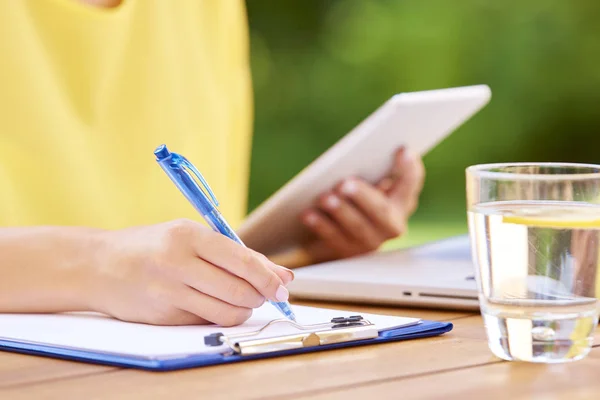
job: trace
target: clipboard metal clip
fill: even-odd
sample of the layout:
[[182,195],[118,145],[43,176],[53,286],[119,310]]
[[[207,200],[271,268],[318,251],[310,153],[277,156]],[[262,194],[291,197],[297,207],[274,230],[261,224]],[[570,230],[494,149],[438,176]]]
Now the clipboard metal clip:
[[[254,355],[295,349],[315,347],[325,345],[377,338],[379,333],[375,325],[361,316],[334,317],[330,322],[318,324],[304,325],[285,319],[278,319],[270,322],[257,331],[243,333],[232,335],[225,335],[219,332],[204,337],[205,346],[216,346],[227,345],[237,355]],[[288,324],[299,330],[304,332],[280,336],[252,339],[253,336],[259,335],[275,324]]]

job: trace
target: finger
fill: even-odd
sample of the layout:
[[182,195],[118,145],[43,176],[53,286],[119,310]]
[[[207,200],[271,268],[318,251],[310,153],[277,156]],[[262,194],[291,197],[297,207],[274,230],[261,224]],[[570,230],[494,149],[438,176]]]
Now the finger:
[[182,310],[178,309],[174,309],[167,314],[164,318],[159,317],[150,319],[146,321],[139,321],[139,322],[157,325],[179,326],[186,325],[204,325],[212,323],[207,320],[192,313]]
[[272,262],[264,255],[251,249],[255,255],[263,260],[268,267],[280,277],[284,284],[286,286],[294,280],[295,274],[289,269],[280,265],[278,265]]
[[211,322],[192,313],[179,309],[173,308],[163,315],[157,315],[150,313],[147,315],[142,315],[138,317],[130,318],[123,321],[129,322],[133,322],[153,325],[166,326],[196,325],[203,325],[210,324]]
[[376,185],[376,187],[388,195],[396,182],[400,177],[402,173],[402,165],[401,161],[403,157],[406,150],[404,146],[401,146],[396,152],[393,157],[392,167],[388,174],[380,181]]
[[278,275],[283,282],[284,286],[286,286],[290,284],[295,278],[295,274],[289,269],[285,267],[275,264],[271,264],[273,265],[269,265],[269,268]]
[[412,214],[416,209],[418,202],[418,198],[423,186],[425,175],[425,169],[421,159],[408,150],[397,152],[395,163],[396,170],[399,171],[399,176],[392,188],[388,192],[391,198],[398,199],[405,209],[407,215]]
[[348,244],[349,240],[345,235],[327,216],[316,210],[310,210],[302,216],[303,222],[311,232],[312,232],[331,249],[342,256],[348,255]]
[[147,304],[145,308],[132,315],[124,318],[117,313],[111,313],[112,317],[122,321],[139,323],[153,325],[166,326],[189,325],[199,325],[208,324],[211,322],[194,314],[177,308],[173,306],[171,301],[172,295],[165,296],[160,294],[160,298],[169,297],[168,304]]
[[404,233],[405,229],[405,216],[402,210],[392,202],[395,202],[373,186],[366,182],[359,179],[352,178],[343,182],[338,191],[352,201],[371,222],[385,238],[391,238],[396,237]]
[[395,179],[390,177],[386,177],[377,183],[376,187],[382,192],[387,194],[391,190],[394,185],[395,181]]
[[174,301],[174,305],[180,309],[195,315],[207,321],[223,326],[233,326],[241,324],[250,318],[252,314],[252,308],[238,307],[230,304],[205,294],[185,285],[181,285],[177,290]]
[[170,321],[168,325],[178,326],[187,325],[206,325],[212,323],[205,319],[194,314],[183,310],[176,310],[178,312],[171,316],[169,320]]
[[[374,250],[378,248],[385,239],[375,228],[370,220],[364,215],[352,204],[343,198],[334,194],[330,194],[320,200],[320,207],[326,211],[334,222],[358,245],[363,248],[370,250]],[[382,193],[377,193],[382,197],[384,197]]]
[[177,268],[183,272],[182,282],[191,287],[201,292],[235,306],[250,308],[257,308],[264,304],[265,298],[258,290],[245,280],[226,271],[199,258],[195,258],[184,267]]
[[282,279],[270,268],[274,264],[265,258],[257,256],[254,251],[237,243],[225,236],[217,232],[204,230],[199,238],[194,243],[197,245],[196,254],[203,259],[245,280],[249,283],[261,294],[268,299],[280,302],[287,301],[289,297],[289,291],[284,287]]

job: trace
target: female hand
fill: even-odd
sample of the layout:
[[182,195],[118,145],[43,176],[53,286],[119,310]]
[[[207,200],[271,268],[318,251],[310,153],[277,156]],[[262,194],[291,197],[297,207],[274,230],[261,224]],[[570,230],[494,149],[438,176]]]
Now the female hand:
[[214,323],[224,326],[236,325],[244,322],[251,316],[253,308],[259,307],[268,299],[279,301],[287,301],[289,294],[285,287],[293,278],[293,273],[287,269],[274,264],[265,257],[198,223],[185,220],[179,220],[162,224],[100,233],[100,244],[95,252],[93,272],[90,284],[90,308],[122,320],[163,325],[174,325]]
[[420,193],[424,182],[425,170],[421,159],[403,148],[397,151],[390,175],[374,186],[357,178],[350,178],[344,181],[331,192],[323,194],[315,207],[306,211],[302,216],[303,223],[315,234],[316,240],[307,244],[305,248],[311,262],[320,262],[333,259],[351,257],[376,250],[387,240],[400,236],[405,232],[408,219],[416,210]]

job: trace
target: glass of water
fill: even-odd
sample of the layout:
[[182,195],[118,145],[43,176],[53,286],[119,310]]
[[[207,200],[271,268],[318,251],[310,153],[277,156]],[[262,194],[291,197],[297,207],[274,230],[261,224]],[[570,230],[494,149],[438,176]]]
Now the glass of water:
[[564,163],[508,163],[470,166],[466,171],[469,231],[479,293],[481,311],[485,324],[489,346],[493,353],[501,359],[548,363],[566,362],[581,359],[590,352],[598,319],[598,302],[596,298],[600,289],[600,274],[598,267],[600,252],[600,165]]

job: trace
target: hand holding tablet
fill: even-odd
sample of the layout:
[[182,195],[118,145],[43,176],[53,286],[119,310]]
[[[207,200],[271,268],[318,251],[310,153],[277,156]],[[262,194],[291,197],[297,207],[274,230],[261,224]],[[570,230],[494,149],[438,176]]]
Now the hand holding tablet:
[[299,247],[313,236],[301,222],[301,214],[315,205],[321,195],[331,191],[346,178],[355,177],[372,184],[377,184],[390,172],[399,148],[404,147],[421,157],[487,104],[491,96],[490,88],[485,85],[472,86],[398,94],[386,101],[383,105],[252,212],[237,232],[248,246],[265,254],[274,254]]

